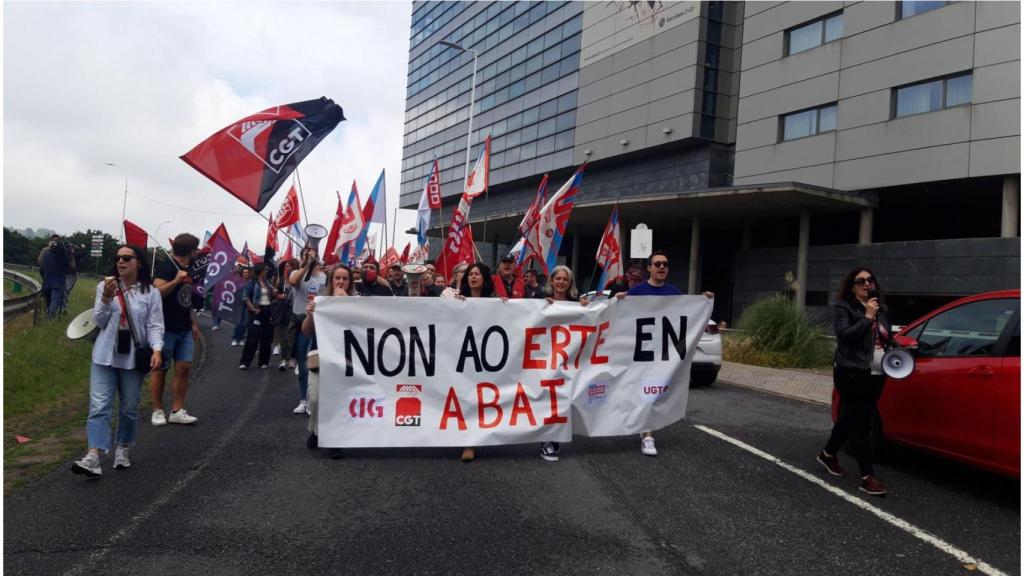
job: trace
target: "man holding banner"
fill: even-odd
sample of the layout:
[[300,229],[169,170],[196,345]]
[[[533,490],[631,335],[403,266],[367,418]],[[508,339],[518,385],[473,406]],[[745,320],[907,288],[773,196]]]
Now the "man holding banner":
[[[667,253],[662,250],[656,250],[648,258],[648,271],[649,277],[647,282],[635,285],[626,292],[616,293],[616,298],[620,300],[628,295],[641,296],[676,296],[684,294],[679,288],[666,282],[668,273],[669,262]],[[657,456],[654,438],[648,430],[641,434],[641,453],[647,456]],[[702,294],[708,299],[713,300],[714,296],[713,292],[706,291]],[[703,326],[707,324],[707,320],[700,326],[703,332]]]

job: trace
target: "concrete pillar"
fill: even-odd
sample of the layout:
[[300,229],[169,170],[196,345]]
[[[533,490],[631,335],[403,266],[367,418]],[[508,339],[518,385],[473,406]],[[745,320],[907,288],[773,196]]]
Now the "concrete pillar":
[[577,279],[577,284],[579,284],[579,276],[582,272],[579,268],[579,228],[574,225],[573,230],[572,255],[571,253],[572,261],[570,267],[573,271]]
[[797,283],[796,302],[798,307],[803,308],[806,300],[807,270],[808,266],[808,255],[810,220],[809,209],[801,207],[800,216],[797,271]]
[[752,241],[753,225],[749,220],[743,223],[741,239],[741,250],[746,251],[751,249],[752,245]]
[[1004,178],[1002,201],[1002,214],[1001,237],[1007,238],[1019,236],[1020,181],[1019,180],[1019,175],[1009,175]]
[[698,289],[698,280],[700,245],[700,222],[699,215],[694,215],[692,221],[689,263],[688,282],[688,294],[696,294]]
[[873,220],[874,208],[862,208],[860,212],[860,219],[858,244],[863,245],[872,244]]

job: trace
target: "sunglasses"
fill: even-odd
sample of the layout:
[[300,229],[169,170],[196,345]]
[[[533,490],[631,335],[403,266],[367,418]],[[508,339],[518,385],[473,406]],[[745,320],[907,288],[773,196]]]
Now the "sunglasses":
[[853,284],[858,285],[872,284],[873,286],[875,283],[875,278],[872,276],[865,278],[858,278],[853,281]]
[[669,265],[667,261],[659,261],[651,263],[651,267],[652,266],[656,268],[667,268]]
[[119,255],[115,257],[117,261],[125,262],[129,262],[134,259],[135,259],[135,255]]

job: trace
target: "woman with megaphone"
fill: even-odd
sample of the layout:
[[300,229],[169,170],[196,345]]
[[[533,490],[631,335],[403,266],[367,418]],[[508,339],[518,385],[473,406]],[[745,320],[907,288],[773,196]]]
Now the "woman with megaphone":
[[834,308],[834,329],[837,342],[833,370],[834,384],[840,398],[840,411],[827,443],[817,456],[817,460],[831,475],[842,476],[845,470],[839,465],[838,452],[848,441],[857,459],[861,479],[860,490],[870,495],[883,496],[888,492],[876,476],[873,467],[873,452],[870,440],[871,420],[877,412],[876,406],[886,378],[878,366],[872,366],[876,348],[880,349],[890,340],[892,331],[881,287],[874,273],[866,267],[856,267],[842,279]]
[[151,287],[149,271],[142,248],[122,243],[116,250],[116,262],[109,275],[96,286],[94,317],[99,333],[94,344],[90,377],[90,399],[86,430],[88,443],[88,454],[71,465],[72,472],[92,477],[101,477],[100,452],[111,452],[111,420],[115,395],[119,398],[114,469],[130,468],[129,451],[134,444],[138,426],[138,409],[141,385],[145,374],[161,366],[164,331],[162,300],[159,291]]

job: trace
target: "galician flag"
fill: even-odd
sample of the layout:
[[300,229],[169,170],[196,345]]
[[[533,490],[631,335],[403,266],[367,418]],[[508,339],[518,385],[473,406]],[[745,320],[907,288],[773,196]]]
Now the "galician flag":
[[417,223],[417,237],[419,246],[427,243],[426,234],[430,224],[431,213],[433,209],[437,209],[441,207],[441,196],[439,174],[439,163],[435,159],[432,170],[422,194],[418,208]]
[[517,266],[521,267],[529,262],[530,258],[543,259],[539,251],[537,238],[540,215],[540,210],[546,202],[546,186],[549,176],[545,174],[539,186],[535,199],[526,212],[522,221],[519,226],[519,230],[521,237],[520,242],[521,246],[517,254]]
[[547,275],[556,265],[558,252],[566,230],[568,221],[577,196],[586,164],[582,164],[576,171],[570,179],[550,198],[540,210],[540,219],[538,223],[538,250]]
[[362,226],[361,233],[356,242],[354,254],[361,255],[366,247],[369,230],[369,225],[373,222],[384,222],[384,214],[383,210],[379,211],[380,220],[378,220],[378,213],[377,206],[382,196],[386,196],[385,187],[385,174],[383,169],[362,211]]
[[603,290],[610,284],[623,277],[623,262],[621,252],[620,234],[618,216],[618,206],[614,206],[597,251],[596,260],[597,265],[601,267],[601,274],[598,285],[598,289]]

